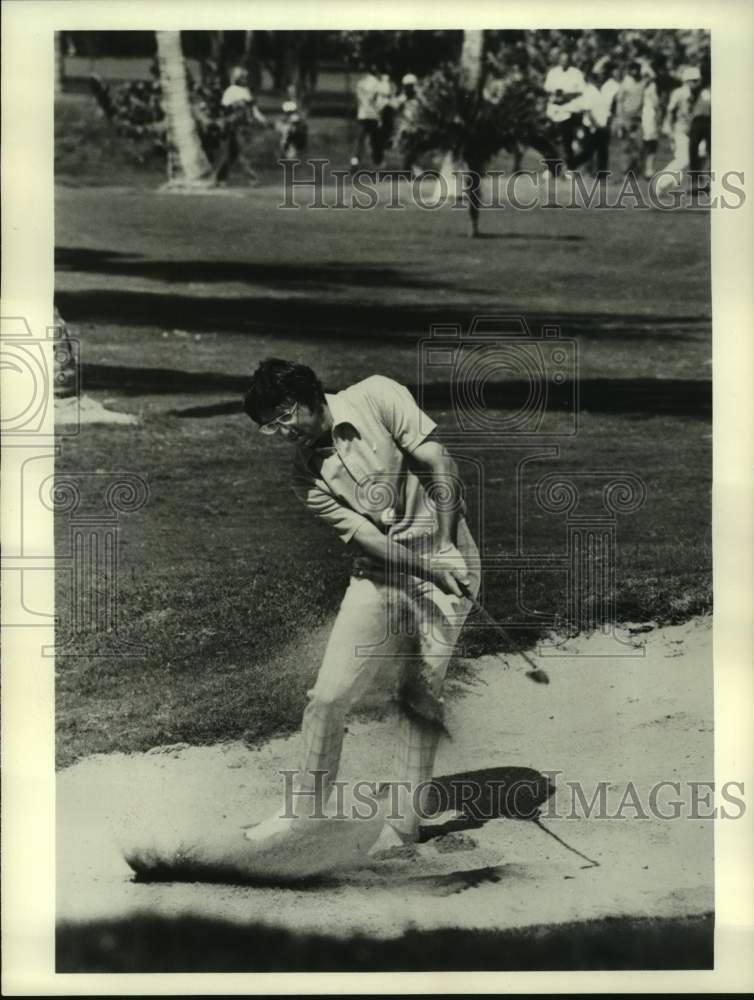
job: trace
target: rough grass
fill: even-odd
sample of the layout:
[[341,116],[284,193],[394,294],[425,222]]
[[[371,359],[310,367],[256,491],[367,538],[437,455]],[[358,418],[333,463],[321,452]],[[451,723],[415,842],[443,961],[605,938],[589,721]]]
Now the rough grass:
[[[485,212],[482,226],[491,239],[468,243],[462,214],[452,212],[279,211],[277,187],[268,184],[240,198],[175,198],[143,189],[57,189],[57,302],[81,343],[83,389],[112,406],[139,414],[139,427],[83,426],[79,435],[62,439],[59,472],[135,472],[149,483],[148,504],[120,521],[118,635],[72,634],[67,611],[70,586],[64,571],[57,579],[62,641],[75,638],[79,655],[57,660],[58,758],[62,765],[86,753],[141,749],[168,742],[210,743],[244,736],[254,740],[295,726],[317,665],[308,637],[325,633],[348,579],[348,550],[299,508],[286,483],[286,457],[257,438],[239,408],[241,389],[260,358],[275,352],[306,361],[335,389],[377,371],[417,387],[419,343],[433,322],[468,324],[474,314],[524,315],[536,332],[543,322],[556,322],[577,345],[582,407],[577,435],[541,439],[560,448],[558,456],[525,467],[520,514],[525,553],[556,554],[566,552],[565,516],[547,513],[534,501],[533,484],[548,471],[580,472],[585,510],[599,507],[603,471],[633,473],[647,485],[646,503],[616,522],[615,618],[678,622],[711,606],[709,364],[710,356],[708,218],[697,214],[585,211]],[[491,450],[459,454],[473,520],[483,506],[485,552],[502,556],[513,551],[517,465],[524,453],[501,442]],[[504,622],[532,621],[523,606],[553,622],[567,612],[563,573],[529,573],[519,589],[510,570],[487,575],[485,605]],[[93,131],[90,150],[82,152],[78,180],[130,185],[132,173]],[[446,431],[454,426],[443,373],[430,376],[430,411]],[[491,648],[499,641],[488,630],[468,629],[464,641],[468,654]],[[83,498],[102,510],[101,485],[82,478]],[[59,152],[69,167],[74,161],[62,145],[69,122],[62,111],[58,118]],[[69,522],[61,515],[57,524],[59,556],[67,553]],[[536,628],[513,629],[513,643],[532,644]],[[550,417],[548,434],[564,430],[567,418],[559,410]],[[123,655],[123,642],[142,647],[142,656]]]

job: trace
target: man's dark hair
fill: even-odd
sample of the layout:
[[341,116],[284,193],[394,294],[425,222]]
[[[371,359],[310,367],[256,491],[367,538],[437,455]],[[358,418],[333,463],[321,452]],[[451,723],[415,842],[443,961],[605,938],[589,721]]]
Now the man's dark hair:
[[324,391],[321,383],[311,368],[305,365],[276,358],[268,358],[261,362],[252,377],[251,384],[244,397],[244,410],[256,423],[261,423],[282,404],[289,402],[296,402],[307,406],[312,410],[317,410],[324,401]]

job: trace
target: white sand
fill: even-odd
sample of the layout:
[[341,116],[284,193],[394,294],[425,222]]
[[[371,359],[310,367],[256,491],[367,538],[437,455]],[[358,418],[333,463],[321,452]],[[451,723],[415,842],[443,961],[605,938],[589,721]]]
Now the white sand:
[[[166,914],[188,913],[345,935],[360,931],[383,937],[398,936],[407,926],[500,928],[615,915],[689,915],[713,908],[713,822],[691,818],[638,820],[627,806],[624,819],[556,818],[545,821],[550,829],[601,865],[590,868],[531,823],[507,819],[489,821],[482,829],[420,846],[415,857],[375,860],[321,888],[259,887],[200,884],[135,884],[117,846],[139,836],[183,837],[188,845],[262,819],[274,809],[281,786],[277,771],[297,764],[298,737],[271,740],[256,751],[235,743],[212,747],[158,748],[146,754],[92,756],[58,773],[58,915],[68,920],[121,916],[138,910]],[[571,806],[566,781],[581,782],[589,799],[598,781],[609,782],[608,803],[614,813],[630,781],[636,786],[646,809],[650,789],[655,782],[712,780],[712,634],[709,618],[633,635],[620,629],[622,643],[599,636],[568,641],[565,656],[540,658],[552,679],[549,686],[530,683],[518,658],[484,657],[476,661],[474,682],[454,685],[448,712],[453,741],[444,741],[437,758],[438,775],[507,764],[558,772],[556,806],[567,814]],[[393,776],[394,720],[349,723],[342,777],[386,778]],[[666,790],[659,800],[663,806],[675,796]]]

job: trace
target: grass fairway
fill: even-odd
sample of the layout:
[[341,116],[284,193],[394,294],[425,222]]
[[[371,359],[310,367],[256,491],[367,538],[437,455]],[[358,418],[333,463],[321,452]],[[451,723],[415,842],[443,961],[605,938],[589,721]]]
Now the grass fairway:
[[[56,302],[81,342],[83,391],[141,418],[138,427],[85,426],[64,444],[57,468],[66,473],[130,471],[148,480],[150,500],[140,512],[122,518],[119,558],[119,627],[123,638],[144,648],[144,658],[108,658],[112,636],[81,636],[86,655],[58,659],[58,759],[62,765],[86,753],[141,749],[169,742],[210,743],[245,735],[253,739],[295,727],[317,665],[306,644],[336,609],[348,577],[349,551],[299,508],[287,485],[285,452],[260,440],[239,409],[239,395],[258,360],[273,353],[310,363],[333,390],[377,371],[417,386],[417,344],[433,323],[468,323],[475,314],[523,315],[536,333],[543,323],[556,323],[578,346],[582,409],[578,435],[561,439],[557,461],[535,463],[537,475],[560,469],[585,473],[587,499],[599,499],[598,470],[633,472],[646,483],[647,499],[640,511],[617,520],[616,617],[677,621],[711,607],[709,362],[710,358],[709,217],[703,214],[588,210],[491,211],[483,213],[484,240],[466,241],[464,213],[452,211],[280,211],[278,189],[265,185],[238,197],[176,197],[140,190],[59,187],[56,200]],[[470,460],[464,466],[473,511],[485,504],[484,550],[499,555],[512,550],[516,452],[503,446],[483,454],[481,480]],[[532,500],[533,478],[526,480],[521,513],[525,552],[551,554],[565,551],[564,518],[543,512]],[[553,618],[566,612],[563,574],[543,573],[527,579],[524,604]],[[504,622],[521,617],[514,575],[511,571],[490,575],[485,602]],[[447,429],[453,419],[438,378],[431,413]],[[473,629],[466,642],[469,653],[494,646],[494,634]],[[67,579],[60,573],[61,640],[66,638]],[[68,522],[58,517],[58,552],[66,551]],[[516,632],[520,642],[532,642],[533,629]]]

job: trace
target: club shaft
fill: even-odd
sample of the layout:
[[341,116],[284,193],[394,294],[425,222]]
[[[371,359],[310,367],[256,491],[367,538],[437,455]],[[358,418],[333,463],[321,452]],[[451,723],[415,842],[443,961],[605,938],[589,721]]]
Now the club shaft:
[[[505,628],[497,622],[481,603],[476,599],[472,593],[467,587],[460,585],[464,596],[471,602],[473,609],[483,617],[498,633],[505,641],[508,645],[512,645],[512,641],[509,634]],[[541,669],[533,659],[526,652],[520,651],[518,653],[532,669],[537,670]]]

